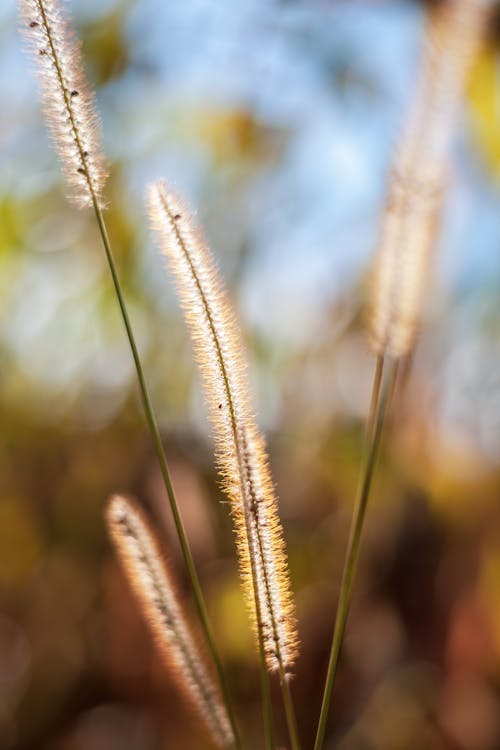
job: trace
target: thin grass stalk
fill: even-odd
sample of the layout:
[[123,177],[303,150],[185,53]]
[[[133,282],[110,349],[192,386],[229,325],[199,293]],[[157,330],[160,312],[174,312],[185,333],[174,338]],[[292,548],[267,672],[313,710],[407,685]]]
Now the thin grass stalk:
[[[273,713],[271,697],[271,691],[269,674],[266,667],[266,659],[264,642],[262,634],[259,631],[258,638],[259,668],[261,686],[262,704],[264,731],[266,750],[274,750],[275,745],[274,728]],[[257,601],[254,603],[259,617],[259,605]]]
[[323,746],[333,687],[335,679],[350,605],[352,590],[358,562],[363,525],[369,498],[388,406],[396,381],[398,369],[398,360],[393,361],[388,380],[382,387],[382,378],[384,366],[384,358],[378,357],[373,382],[370,414],[367,425],[367,446],[358,493],[354,509],[341,583],[338,605],[320,714],[315,742],[314,750],[320,750]]
[[194,226],[186,206],[170,192],[162,180],[149,189],[149,209],[153,227],[159,234],[162,248],[172,268],[206,388],[211,417],[216,429],[218,463],[231,504],[244,589],[257,640],[261,669],[267,742],[271,743],[270,707],[267,681],[264,677],[267,670],[278,672],[293,750],[299,748],[293,705],[288,683],[289,672],[297,651],[295,626],[285,553],[273,489],[262,439],[259,434],[248,403],[248,389],[238,329],[208,249]]
[[298,728],[292,693],[290,685],[290,679],[289,675],[280,674],[280,683],[288,730],[292,747],[292,750],[300,750],[300,744]]
[[[36,60],[48,61],[48,67],[39,69],[49,126],[69,184],[69,197],[79,206],[91,205],[94,210],[113,284],[133,358],[146,420],[153,440],[188,575],[202,627],[215,668],[223,699],[233,731],[235,750],[241,750],[241,744],[222,664],[213,636],[203,595],[177,502],[159,429],[146,382],[140,357],[111,248],[102,210],[101,192],[105,178],[98,142],[94,142],[97,117],[93,109],[93,102],[84,81],[79,47],[56,0],[20,0],[20,13],[24,26],[23,31],[31,44]],[[75,113],[75,94],[78,101],[82,95],[86,98],[82,121]],[[67,85],[69,77],[80,82],[79,89],[73,89]],[[81,135],[82,127],[88,129],[87,139],[91,145],[83,142]],[[40,46],[40,34],[48,47]],[[49,70],[51,77],[44,77]]]
[[376,357],[374,377],[373,379],[371,396],[365,434],[365,450],[368,450],[369,441],[373,439],[373,432],[376,426],[376,417],[378,405],[380,397],[380,391],[382,383],[386,359],[384,355],[380,354]]
[[234,735],[234,745],[237,750],[241,750],[241,743],[222,664],[211,628],[201,587],[177,501],[156,417],[152,404],[135,338],[122,291],[116,267],[112,253],[102,212],[98,204],[94,202],[94,209],[113,283],[134,361],[144,413],[153,441],[176,529],[199,617],[216,671],[223,699]]

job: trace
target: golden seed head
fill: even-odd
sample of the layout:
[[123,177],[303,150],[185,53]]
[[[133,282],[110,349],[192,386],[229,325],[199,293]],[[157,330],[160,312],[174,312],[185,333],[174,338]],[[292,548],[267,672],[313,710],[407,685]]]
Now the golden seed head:
[[125,497],[114,495],[109,502],[106,517],[110,536],[134,594],[141,607],[153,633],[157,644],[172,670],[180,687],[200,713],[218,746],[227,747],[234,744],[234,737],[226,711],[219,694],[200,654],[199,649],[188,626],[176,593],[168,566],[160,552],[156,538],[144,516],[135,503]]
[[371,342],[376,353],[399,357],[408,353],[413,347],[418,330],[428,282],[433,249],[438,231],[446,180],[449,150],[460,102],[472,60],[480,42],[487,16],[488,4],[477,0],[453,0],[442,4],[429,15],[420,74],[412,104],[395,156],[386,207],[381,226],[373,278],[370,329]]
[[224,488],[230,498],[242,579],[248,607],[256,635],[261,637],[269,670],[290,670],[296,657],[298,644],[286,553],[273,484],[269,469],[265,446],[253,416],[240,334],[232,308],[220,281],[214,261],[186,206],[167,187],[163,180],[151,185],[148,194],[148,205],[153,228],[159,236],[161,248],[173,273],[205,387],[210,416],[215,430],[218,465]]
[[94,103],[94,97],[88,85],[83,71],[80,44],[70,26],[60,0],[18,0],[21,30],[27,40],[33,56],[41,88],[47,124],[60,160],[68,188],[68,198],[79,207],[90,206],[95,201],[100,206],[103,187],[106,179],[105,162],[101,146],[100,125]]

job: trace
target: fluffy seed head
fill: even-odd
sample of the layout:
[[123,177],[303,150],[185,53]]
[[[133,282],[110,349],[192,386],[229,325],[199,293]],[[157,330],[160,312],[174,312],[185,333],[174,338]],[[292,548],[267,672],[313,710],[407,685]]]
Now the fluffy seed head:
[[227,747],[234,744],[232,729],[224,707],[188,627],[174,588],[169,570],[160,552],[154,535],[145,519],[143,514],[133,502],[121,496],[115,496],[110,499],[107,511],[107,522],[110,535],[130,585],[148,621],[159,648],[174,671],[179,685],[203,718],[218,746]]
[[73,203],[80,207],[92,205],[94,198],[99,205],[106,176],[100,140],[100,125],[94,105],[94,97],[87,84],[82,66],[80,45],[68,22],[60,0],[18,0],[21,29],[31,50],[41,87],[46,118],[55,147],[60,159],[68,187],[68,196]]
[[160,181],[150,187],[148,195],[149,212],[154,230],[159,236],[161,248],[173,273],[205,387],[210,416],[215,429],[218,464],[224,488],[230,499],[240,565],[249,613],[257,636],[263,644],[269,670],[291,670],[297,651],[298,644],[285,548],[277,508],[277,501],[269,469],[265,446],[252,414],[242,345],[235,317],[211,256],[185,205]]
[[413,347],[418,328],[441,211],[448,164],[448,154],[461,98],[469,69],[483,32],[489,3],[478,0],[447,0],[429,16],[419,79],[406,124],[395,157],[386,208],[381,227],[374,276],[370,332],[373,347],[377,354],[388,354],[395,357],[403,356]]

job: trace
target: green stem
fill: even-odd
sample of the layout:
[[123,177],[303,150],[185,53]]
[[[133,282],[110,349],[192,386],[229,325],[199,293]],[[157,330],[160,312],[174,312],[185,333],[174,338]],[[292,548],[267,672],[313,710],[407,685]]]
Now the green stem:
[[393,390],[397,374],[397,362],[393,364],[390,376],[390,381],[384,388],[380,396],[384,362],[383,357],[378,357],[373,382],[370,412],[367,424],[367,447],[361,481],[353,514],[342,579],[328,667],[314,750],[322,750],[332,693],[349,609],[352,590],[359,554],[362,530],[385,419],[389,397]]
[[296,718],[290,686],[290,678],[285,674],[283,668],[280,671],[280,683],[288,728],[292,749],[293,750],[300,750],[300,745]]
[[266,750],[274,750],[274,733],[271,698],[269,675],[267,671],[266,664],[264,646],[262,636],[259,629],[258,641],[259,651],[259,659],[262,699],[263,701],[263,710]]
[[369,443],[373,436],[374,430],[376,426],[376,417],[380,396],[380,392],[383,376],[385,361],[384,355],[378,355],[376,359],[376,363],[372,387],[372,391],[367,421],[366,425],[365,442],[365,453],[368,449]]
[[222,696],[233,732],[235,750],[241,750],[241,744],[221,662],[210,626],[207,611],[198,577],[175,495],[161,438],[157,421],[153,409],[134,335],[124,299],[105,224],[103,215],[96,198],[93,193],[93,205],[120,309],[133,357],[137,375],[141,397],[148,426],[150,430],[170,504],[175,525],[192,588],[196,605],[202,626],[215,667],[217,674]]

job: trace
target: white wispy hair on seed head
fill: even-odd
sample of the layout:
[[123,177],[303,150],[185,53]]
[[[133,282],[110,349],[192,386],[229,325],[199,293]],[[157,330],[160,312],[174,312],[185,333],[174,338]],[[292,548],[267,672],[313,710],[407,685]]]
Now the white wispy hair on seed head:
[[248,384],[241,340],[234,314],[220,280],[213,260],[185,204],[169,191],[164,181],[159,181],[148,188],[148,206],[153,228],[159,236],[161,248],[174,276],[206,390],[210,416],[215,429],[218,464],[225,489],[230,499],[241,573],[249,612],[257,637],[261,637],[268,668],[284,673],[290,670],[296,657],[298,644],[286,553],[264,441],[257,428],[250,405]]
[[100,206],[106,175],[100,137],[100,125],[94,104],[94,97],[86,81],[82,64],[80,44],[70,26],[60,0],[18,0],[21,29],[31,48],[43,96],[44,110],[51,136],[60,159],[68,187],[68,196],[73,203],[80,207],[92,205],[94,201]]
[[198,647],[189,629],[176,594],[168,567],[159,550],[156,539],[144,516],[135,503],[124,497],[116,495],[110,499],[107,511],[107,522],[110,535],[130,585],[147,619],[158,646],[173,668],[180,687],[200,713],[218,746],[227,747],[234,744],[234,737],[226,711],[216,688],[200,655]]
[[388,198],[380,232],[373,282],[370,333],[373,347],[377,354],[387,354],[397,357],[407,354],[413,346],[418,329],[440,217],[448,168],[449,150],[460,102],[471,64],[483,34],[490,4],[479,0],[448,0],[429,13],[419,79],[410,110],[394,160]]

